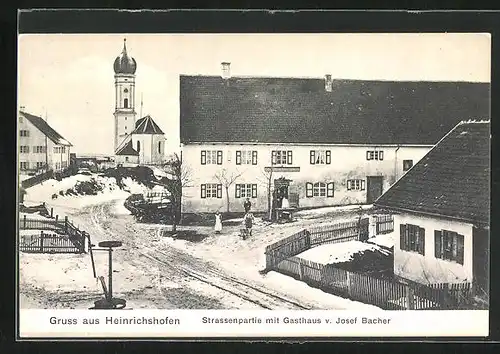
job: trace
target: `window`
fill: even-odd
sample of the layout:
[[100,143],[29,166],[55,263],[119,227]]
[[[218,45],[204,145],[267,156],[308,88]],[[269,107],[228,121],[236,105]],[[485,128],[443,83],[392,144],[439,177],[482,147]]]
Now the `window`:
[[158,153],[162,154],[161,153],[161,142],[162,141],[158,142]]
[[137,152],[140,152],[140,147],[141,149],[140,143],[138,140],[136,146],[138,147],[136,148]]
[[62,153],[62,147],[60,147],[56,146],[55,148],[54,146],[54,153]]
[[45,153],[46,151],[45,146],[33,146],[33,151],[36,153]]
[[125,156],[125,161],[128,162],[129,161],[129,157],[127,156]]
[[29,146],[20,146],[20,153],[29,153]]
[[55,165],[55,169],[58,170],[62,167],[61,166],[60,162],[56,162]]
[[366,152],[366,159],[369,160],[383,160],[384,154],[384,152],[383,151],[375,150],[370,150]]
[[38,169],[42,169],[44,166],[44,162],[36,162],[36,168]]
[[289,151],[279,150],[277,151],[272,151],[271,160],[272,158],[272,164],[275,165],[283,165],[285,164],[292,165],[292,151]]
[[440,259],[452,261],[456,262],[463,265],[464,259],[464,236],[455,232],[450,231],[446,230],[434,230],[435,246],[435,257]]
[[23,123],[23,117],[21,116],[19,116],[19,123]]
[[257,184],[236,184],[235,187],[235,197],[238,198],[257,198]]
[[28,170],[29,168],[29,163],[27,162],[20,162],[20,169],[23,170]]
[[408,171],[413,165],[413,160],[403,160],[403,171]]
[[250,164],[255,165],[257,165],[257,151],[248,151],[242,150],[244,151],[236,151],[236,164],[239,165],[245,164],[250,165]]
[[415,225],[407,224],[400,224],[400,249],[406,251],[416,252],[422,255],[425,255],[425,229]]
[[29,137],[29,131],[27,130],[20,130],[20,136],[23,137]]
[[124,101],[124,108],[128,108],[128,98],[125,98]]
[[331,151],[329,150],[311,150],[310,153],[310,164],[331,164]]
[[202,150],[201,153],[201,164],[204,165],[209,164],[213,164],[222,165],[222,151],[220,150]]
[[306,185],[306,197],[310,198],[311,197],[334,197],[334,183],[332,182],[328,183],[322,182],[317,182],[313,183],[311,182],[307,182]]
[[210,183],[208,184],[202,184],[201,187],[201,198],[222,198],[222,184],[218,184]]
[[365,190],[365,180],[363,179],[349,179],[351,180],[347,180],[347,190]]

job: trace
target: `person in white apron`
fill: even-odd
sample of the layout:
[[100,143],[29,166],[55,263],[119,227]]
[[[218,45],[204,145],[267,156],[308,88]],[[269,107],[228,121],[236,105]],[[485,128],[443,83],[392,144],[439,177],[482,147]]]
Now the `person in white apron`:
[[218,212],[216,212],[215,217],[215,225],[214,229],[216,234],[220,234],[222,230],[222,225],[221,214]]

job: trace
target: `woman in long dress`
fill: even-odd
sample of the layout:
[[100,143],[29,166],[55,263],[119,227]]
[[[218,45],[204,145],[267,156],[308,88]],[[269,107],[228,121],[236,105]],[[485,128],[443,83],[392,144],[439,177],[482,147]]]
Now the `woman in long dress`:
[[216,212],[215,217],[215,228],[214,226],[215,232],[216,234],[220,234],[222,230],[222,225],[221,214],[218,212]]

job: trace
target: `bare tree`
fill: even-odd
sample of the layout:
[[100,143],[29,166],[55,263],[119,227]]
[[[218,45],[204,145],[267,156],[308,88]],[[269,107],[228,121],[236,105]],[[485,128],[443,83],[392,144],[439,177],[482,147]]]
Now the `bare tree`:
[[272,186],[272,180],[273,176],[274,168],[272,165],[271,167],[267,167],[262,170],[261,175],[262,173],[262,178],[257,179],[266,186],[267,192],[267,202],[268,206],[267,215],[269,220],[272,220],[272,190],[271,192]]
[[187,167],[183,165],[182,160],[176,152],[173,157],[173,158],[165,164],[164,168],[167,173],[167,177],[162,178],[159,183],[165,187],[170,194],[172,205],[172,232],[176,232],[179,223],[181,219],[181,209],[183,193],[184,188],[191,187],[191,170]]
[[218,172],[214,176],[219,183],[225,188],[226,194],[226,210],[229,214],[230,210],[230,204],[229,189],[234,183],[242,174],[241,172],[230,173],[226,170],[228,169],[223,169]]

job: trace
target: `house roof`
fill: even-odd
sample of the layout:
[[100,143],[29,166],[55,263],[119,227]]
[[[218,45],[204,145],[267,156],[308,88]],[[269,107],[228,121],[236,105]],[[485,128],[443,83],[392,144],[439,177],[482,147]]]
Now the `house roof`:
[[26,119],[31,122],[34,126],[56,144],[60,145],[69,146],[73,145],[65,139],[48,124],[43,118],[22,111],[18,112]]
[[412,82],[333,80],[331,92],[325,91],[325,79],[303,78],[279,78],[233,77],[226,79],[216,76],[188,76],[180,75],[180,133],[181,143],[200,142],[251,142],[274,143],[328,143],[351,144],[434,144],[461,120],[475,119],[489,119],[489,98],[490,84],[484,83],[450,82]]
[[116,155],[124,155],[139,156],[139,153],[133,148],[132,144],[132,140],[129,140],[127,144],[124,144],[118,151],[117,149]]
[[488,222],[490,206],[490,146],[491,138],[489,121],[485,122],[472,121],[460,123],[450,132],[416,164],[379,198],[375,201],[375,205],[382,208],[411,211],[454,218],[472,222]]
[[151,116],[148,115],[142,118],[141,118],[136,122],[136,126],[132,134],[164,134],[160,127],[156,124]]

